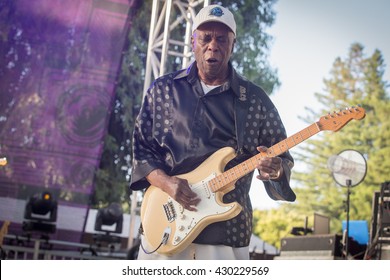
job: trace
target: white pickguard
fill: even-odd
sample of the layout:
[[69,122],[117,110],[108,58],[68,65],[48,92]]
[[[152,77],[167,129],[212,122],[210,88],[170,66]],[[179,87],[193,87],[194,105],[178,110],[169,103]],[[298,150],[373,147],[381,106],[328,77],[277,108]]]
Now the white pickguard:
[[181,205],[171,198],[170,198],[169,202],[173,203],[175,210],[177,214],[175,219],[176,223],[176,229],[172,244],[175,245],[179,244],[192,230],[200,221],[206,217],[213,215],[217,215],[228,211],[234,206],[222,206],[218,204],[216,200],[215,193],[211,192],[208,186],[207,187],[207,182],[216,177],[216,174],[212,174],[200,182],[191,185],[191,189],[196,193],[201,200],[197,207],[197,211],[191,211],[184,209]]

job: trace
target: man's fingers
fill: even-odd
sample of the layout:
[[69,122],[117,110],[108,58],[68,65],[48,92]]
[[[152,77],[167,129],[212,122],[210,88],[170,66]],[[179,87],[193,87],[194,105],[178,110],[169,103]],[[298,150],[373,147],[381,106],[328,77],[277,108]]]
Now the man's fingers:
[[188,188],[182,188],[178,193],[177,197],[177,201],[186,209],[192,211],[196,211],[195,205],[196,207],[200,201],[200,199],[195,192]]

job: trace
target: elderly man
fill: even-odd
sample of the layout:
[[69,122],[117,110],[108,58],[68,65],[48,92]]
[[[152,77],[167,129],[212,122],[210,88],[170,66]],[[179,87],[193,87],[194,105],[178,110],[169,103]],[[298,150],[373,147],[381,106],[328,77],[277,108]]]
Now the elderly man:
[[[158,236],[161,240],[160,244],[151,244],[147,234],[143,235],[138,259],[249,259],[249,244],[252,232],[252,208],[249,193],[254,168],[258,170],[257,178],[263,181],[268,194],[274,200],[295,201],[295,195],[290,187],[289,182],[293,160],[290,154],[286,152],[277,157],[272,155],[259,158],[252,170],[238,179],[233,187],[222,187],[223,203],[236,203],[240,204],[239,210],[230,217],[210,222],[210,224],[200,227],[200,223],[211,218],[197,219],[204,207],[207,199],[196,192],[189,182],[199,175],[199,180],[203,179],[200,173],[211,172],[204,164],[214,160],[209,157],[224,147],[230,147],[235,150],[234,158],[229,158],[223,171],[238,165],[262,152],[266,152],[267,148],[286,138],[286,132],[277,110],[265,92],[258,86],[239,75],[230,62],[236,39],[236,25],[233,14],[226,8],[216,5],[210,5],[200,10],[193,23],[192,47],[195,60],[189,68],[165,75],[155,80],[145,95],[134,131],[133,167],[130,187],[134,190],[141,190],[150,186],[162,192],[158,196],[168,195],[170,202],[162,206],[172,219]],[[168,242],[177,243],[182,237],[173,238],[172,226],[174,219],[178,228],[176,232],[188,230],[176,220],[177,211],[192,217],[192,224],[187,227],[195,227],[194,233],[190,232],[185,237],[192,235],[191,243],[169,255],[160,251]],[[158,207],[154,210],[156,198],[143,201],[143,208],[149,218],[157,213]],[[148,228],[143,225],[146,233],[154,234],[154,227],[165,219],[158,218],[154,221],[146,220]],[[179,174],[191,174],[190,179]],[[181,206],[175,210],[175,203]]]

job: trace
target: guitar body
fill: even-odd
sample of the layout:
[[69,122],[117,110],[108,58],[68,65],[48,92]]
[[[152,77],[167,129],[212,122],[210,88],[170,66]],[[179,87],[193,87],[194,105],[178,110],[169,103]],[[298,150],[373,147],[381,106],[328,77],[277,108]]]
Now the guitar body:
[[[185,249],[199,234],[206,226],[213,223],[230,219],[238,215],[242,209],[240,205],[236,202],[225,204],[221,201],[224,195],[234,189],[234,183],[228,185],[217,192],[211,191],[207,183],[212,179],[223,172],[226,165],[229,161],[235,157],[234,150],[228,146],[217,151],[213,154],[197,168],[191,172],[177,177],[182,178],[187,180],[191,188],[198,196],[201,200],[197,207],[197,211],[189,211],[184,208],[167,194],[155,186],[150,186],[147,190],[143,199],[141,210],[141,219],[145,237],[150,246],[145,249],[152,251],[158,248],[157,252],[163,254],[170,255],[178,253]],[[164,234],[167,239],[165,243],[159,247],[164,238]]]

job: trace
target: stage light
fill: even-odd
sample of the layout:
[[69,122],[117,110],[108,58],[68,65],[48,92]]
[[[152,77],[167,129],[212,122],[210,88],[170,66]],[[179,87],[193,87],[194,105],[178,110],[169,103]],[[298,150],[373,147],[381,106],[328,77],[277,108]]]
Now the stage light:
[[7,165],[7,158],[5,157],[1,157],[0,160],[0,166],[4,166]]
[[26,205],[25,212],[25,219],[34,220],[40,221],[55,222],[57,217],[57,201],[53,197],[51,193],[47,192],[42,192],[44,193],[37,194],[31,197],[30,198]]
[[56,200],[50,192],[45,192],[36,194],[29,198],[26,204],[24,215],[25,220],[23,224],[23,230],[29,232],[36,231],[46,233],[54,233],[56,229],[55,223],[57,219],[57,211],[58,205]]
[[96,231],[100,231],[108,233],[120,233],[122,232],[123,220],[123,212],[122,208],[119,203],[111,203],[108,207],[99,209],[96,217],[95,224],[95,229]]

